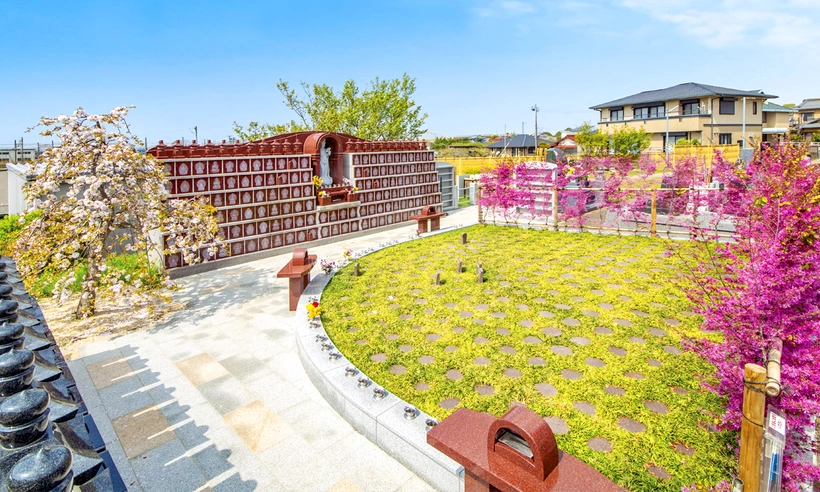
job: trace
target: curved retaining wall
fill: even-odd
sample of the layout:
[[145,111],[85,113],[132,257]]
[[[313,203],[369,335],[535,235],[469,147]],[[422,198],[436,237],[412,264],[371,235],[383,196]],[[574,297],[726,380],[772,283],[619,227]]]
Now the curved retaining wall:
[[[426,434],[430,427],[428,423],[432,418],[386,390],[371,380],[334,347],[320,321],[312,327],[306,315],[306,306],[312,296],[321,299],[322,292],[332,277],[321,273],[312,280],[300,299],[297,309],[296,335],[298,352],[303,366],[314,385],[335,410],[358,431],[437,490],[448,492],[460,492],[464,490],[464,470],[462,466],[427,444]],[[413,412],[405,412],[406,406]],[[367,380],[360,384],[360,379]]]

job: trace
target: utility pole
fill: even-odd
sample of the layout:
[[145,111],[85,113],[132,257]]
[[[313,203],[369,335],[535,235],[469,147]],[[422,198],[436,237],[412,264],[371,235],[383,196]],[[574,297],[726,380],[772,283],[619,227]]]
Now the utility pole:
[[193,128],[195,136],[195,141],[199,142],[198,141],[198,128],[199,127],[195,126]]
[[746,98],[745,95],[742,99],[742,106],[743,104],[742,111],[742,149],[745,150],[746,148]]
[[538,142],[538,133],[537,118],[539,110],[539,108],[537,104],[532,106],[531,110],[534,112],[535,116],[535,143],[534,141],[535,149],[535,153],[537,156],[539,147]]

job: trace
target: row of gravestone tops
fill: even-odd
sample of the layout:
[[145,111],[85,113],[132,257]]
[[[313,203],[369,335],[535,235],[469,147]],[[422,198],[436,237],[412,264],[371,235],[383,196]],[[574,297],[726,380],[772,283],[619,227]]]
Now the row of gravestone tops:
[[0,485],[4,491],[66,491],[78,486],[82,490],[105,491],[122,491],[126,489],[95,425],[85,406],[71,374],[35,301],[27,293],[12,261],[5,258],[0,262]]

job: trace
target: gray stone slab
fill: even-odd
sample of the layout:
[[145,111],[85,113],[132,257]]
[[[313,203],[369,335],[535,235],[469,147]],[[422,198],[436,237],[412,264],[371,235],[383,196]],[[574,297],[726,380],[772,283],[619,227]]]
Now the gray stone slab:
[[221,414],[223,415],[255,400],[254,395],[247,390],[238,379],[231,375],[226,375],[198,386],[198,389],[209,403]]
[[192,492],[205,485],[206,481],[199,468],[186,453],[186,449],[179,440],[176,439],[129,460],[143,490],[154,492]]
[[99,391],[100,397],[109,418],[113,419],[134,411],[154,404],[154,400],[145,388],[139,378],[131,377],[124,381],[107,387]]

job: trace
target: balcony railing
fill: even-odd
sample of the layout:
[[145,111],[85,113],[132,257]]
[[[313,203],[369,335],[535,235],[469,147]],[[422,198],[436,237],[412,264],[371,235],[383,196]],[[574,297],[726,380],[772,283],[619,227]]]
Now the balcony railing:
[[[667,118],[665,114],[659,115],[645,116],[626,116],[621,119],[601,118],[599,123],[607,123],[611,122],[613,123],[631,121],[662,120]],[[703,116],[712,116],[708,111],[702,111],[698,108],[693,110],[688,110],[668,114],[670,119],[680,117]]]

